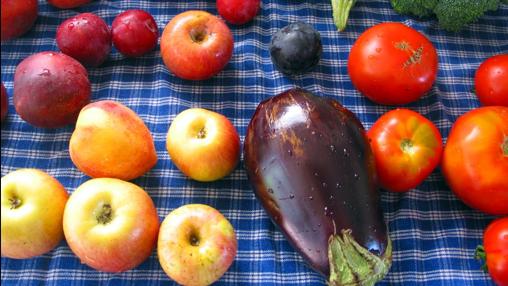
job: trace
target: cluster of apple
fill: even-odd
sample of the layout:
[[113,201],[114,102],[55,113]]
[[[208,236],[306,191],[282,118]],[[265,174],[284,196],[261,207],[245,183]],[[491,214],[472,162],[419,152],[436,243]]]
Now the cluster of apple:
[[[176,282],[186,285],[208,285],[220,278],[230,266],[237,252],[237,241],[233,226],[220,212],[210,206],[194,204],[183,206],[172,211],[160,225],[156,209],[151,198],[143,189],[128,181],[143,175],[157,164],[157,154],[151,133],[143,121],[135,112],[119,102],[102,100],[90,103],[91,87],[86,67],[98,67],[108,58],[112,44],[125,56],[132,57],[143,55],[153,49],[158,39],[158,27],[150,14],[141,10],[127,10],[116,17],[110,30],[104,20],[92,13],[83,13],[66,20],[57,29],[56,42],[62,53],[51,51],[41,52],[27,57],[17,66],[14,77],[14,107],[21,118],[35,127],[56,128],[76,123],[69,144],[70,158],[77,168],[92,178],[81,185],[69,196],[64,187],[53,177],[41,170],[33,169],[18,169],[1,178],[1,256],[20,259],[37,256],[52,250],[65,237],[69,246],[82,262],[99,271],[120,272],[135,268],[149,256],[157,243],[158,258],[163,269]],[[234,125],[224,115],[200,108],[192,108],[182,112],[175,117],[168,130],[166,148],[174,164],[187,176],[198,181],[214,181],[230,174],[238,163],[240,155],[240,138]],[[184,79],[199,80],[208,78],[220,72],[229,61],[233,51],[233,39],[231,31],[221,19],[204,11],[188,11],[175,16],[166,27],[161,39],[161,54],[164,62],[175,75]],[[2,41],[18,37],[30,29],[37,16],[37,1],[22,1],[2,0]],[[217,0],[217,6],[220,14],[232,24],[245,24],[257,14],[261,1]],[[54,6],[65,9],[87,4],[91,0],[47,0]],[[7,106],[5,89],[2,85],[2,120]],[[15,16],[18,21],[13,25],[3,25]]]
[[57,246],[64,236],[69,246],[82,262],[99,271],[120,272],[133,269],[149,257],[156,243],[158,258],[163,269],[172,279],[183,285],[209,285],[221,277],[227,270],[236,256],[237,242],[234,230],[229,221],[218,211],[210,206],[199,204],[185,205],[172,211],[164,220],[161,225],[152,199],[143,189],[132,183],[112,178],[99,178],[88,180],[77,188],[69,197],[64,187],[54,178],[41,170],[33,169],[18,169],[1,178],[1,256],[19,259],[34,257],[45,253]]

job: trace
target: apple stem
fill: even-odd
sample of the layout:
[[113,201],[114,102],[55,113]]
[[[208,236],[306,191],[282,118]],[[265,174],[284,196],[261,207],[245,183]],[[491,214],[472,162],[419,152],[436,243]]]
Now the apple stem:
[[106,224],[112,221],[112,209],[110,205],[109,204],[105,204],[102,206],[102,210],[100,213],[97,217],[97,221],[102,224]]
[[199,246],[199,240],[197,236],[193,234],[190,237],[190,244],[193,246]]
[[403,139],[400,144],[402,151],[406,153],[410,153],[412,151],[413,145],[412,141],[409,139]]
[[195,29],[191,30],[190,35],[191,38],[193,42],[198,43],[199,43],[205,40],[206,36],[206,31],[201,28],[197,29]]
[[11,198],[10,197],[9,201],[11,205],[10,209],[14,209],[18,208],[21,204],[21,200],[19,198],[15,197]]
[[197,135],[198,140],[199,139],[202,139],[206,137],[206,131],[204,127],[202,128],[201,128]]

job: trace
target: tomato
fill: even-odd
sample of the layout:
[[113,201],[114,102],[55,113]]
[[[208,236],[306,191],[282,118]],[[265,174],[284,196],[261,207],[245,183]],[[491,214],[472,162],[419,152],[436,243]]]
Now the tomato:
[[475,88],[476,94],[482,105],[495,105],[508,106],[508,54],[501,54],[489,58],[480,65],[475,75]]
[[488,271],[494,282],[499,286],[508,286],[508,217],[505,217],[494,220],[485,230],[483,240],[483,247],[479,246],[476,253],[477,258],[485,258]]
[[422,183],[437,166],[441,159],[443,147],[441,134],[432,122],[418,113],[408,109],[395,109],[384,114],[377,120],[368,132],[368,135],[374,155],[379,183],[383,188],[391,191],[400,192],[408,191]]
[[508,214],[508,107],[496,106],[476,108],[459,117],[452,127],[443,153],[442,172],[451,190],[466,204],[471,207],[482,211],[486,213],[499,215]]
[[390,105],[400,105],[409,103],[417,100],[430,90],[436,78],[438,59],[436,51],[432,43],[421,33],[403,24],[390,22],[376,25],[365,31],[355,42],[350,52],[348,63],[348,71],[353,85],[364,95],[376,103]]

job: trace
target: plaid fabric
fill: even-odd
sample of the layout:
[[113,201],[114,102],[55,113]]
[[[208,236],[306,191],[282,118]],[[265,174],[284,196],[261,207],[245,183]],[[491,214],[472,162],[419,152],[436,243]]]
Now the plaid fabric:
[[[204,107],[226,115],[238,129],[243,140],[249,120],[260,101],[294,86],[300,86],[320,95],[334,97],[358,115],[367,129],[381,114],[393,108],[374,104],[358,93],[349,80],[346,67],[349,50],[357,37],[366,29],[375,24],[388,21],[402,22],[426,34],[438,50],[440,64],[437,81],[430,94],[408,107],[421,113],[436,124],[445,138],[452,123],[459,115],[480,105],[472,92],[474,72],[481,62],[491,55],[508,52],[508,5],[495,12],[490,12],[475,24],[470,25],[459,34],[448,33],[438,28],[435,20],[419,21],[394,13],[388,1],[359,1],[352,11],[346,33],[337,32],[332,22],[330,0],[309,1],[265,0],[259,14],[251,24],[231,28],[235,38],[235,48],[232,60],[219,75],[209,80],[197,82],[183,81],[169,73],[161,60],[158,49],[141,58],[125,59],[114,49],[108,61],[100,67],[89,69],[94,101],[108,99],[120,101],[138,113],[153,133],[159,160],[155,168],[134,182],[146,190],[154,200],[161,220],[173,209],[188,203],[205,203],[217,208],[229,219],[237,231],[239,250],[233,265],[216,285],[325,285],[325,279],[310,269],[272,223],[254,196],[241,164],[229,177],[217,182],[204,184],[187,179],[174,166],[165,149],[165,136],[171,121],[180,112],[190,107]],[[487,275],[480,271],[480,263],[473,258],[474,249],[481,241],[483,229],[494,218],[469,209],[455,198],[437,169],[418,189],[402,194],[382,192],[382,205],[393,242],[393,265],[388,275],[379,285],[493,285]],[[47,50],[58,50],[54,39],[57,26],[67,18],[79,12],[94,12],[111,24],[115,16],[126,9],[141,8],[153,14],[161,31],[174,15],[190,9],[201,9],[216,14],[215,1],[111,1],[97,1],[76,10],[57,10],[41,0],[38,20],[34,28],[25,36],[1,45],[1,78],[12,97],[14,68],[24,58],[34,53]],[[1,285],[169,285],[173,283],[162,270],[154,252],[148,260],[134,270],[119,274],[100,273],[82,264],[63,241],[55,250],[38,258],[25,260],[1,259]],[[68,145],[73,126],[51,130],[35,128],[22,121],[15,113],[10,96],[9,116],[2,126],[1,141],[1,176],[22,167],[40,168],[54,176],[71,192],[88,178],[75,167],[69,158]],[[279,28],[298,20],[310,23],[321,33],[324,51],[320,64],[310,73],[291,79],[277,72],[271,62],[268,49],[271,37]]]

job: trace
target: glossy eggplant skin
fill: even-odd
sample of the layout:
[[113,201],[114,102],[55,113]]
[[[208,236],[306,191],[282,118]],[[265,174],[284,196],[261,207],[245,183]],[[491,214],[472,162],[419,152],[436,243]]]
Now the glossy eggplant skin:
[[329,254],[329,244],[331,235],[338,235],[344,230],[350,230],[353,239],[371,253],[380,257],[384,255],[389,241],[387,230],[379,204],[379,195],[375,175],[374,159],[363,126],[354,114],[333,99],[316,96],[302,89],[291,89],[260,103],[249,124],[244,146],[244,159],[248,176],[257,197],[269,215],[293,246],[309,263],[315,270],[328,277],[330,273]]

